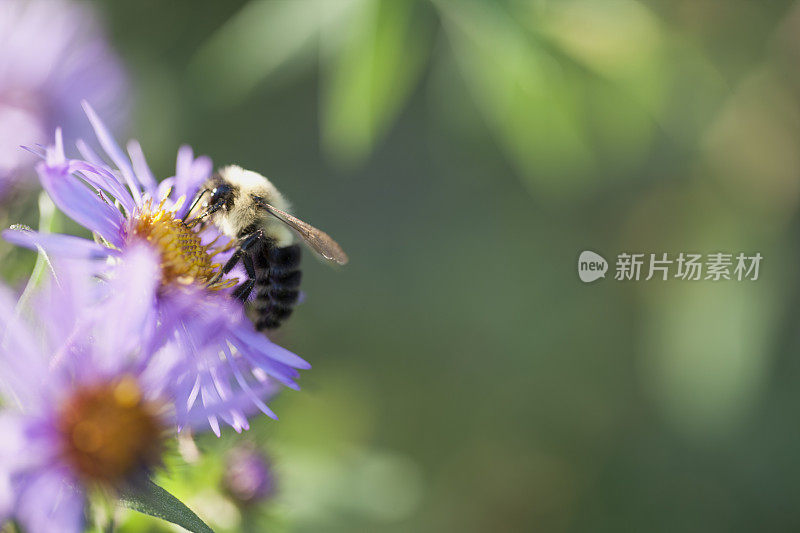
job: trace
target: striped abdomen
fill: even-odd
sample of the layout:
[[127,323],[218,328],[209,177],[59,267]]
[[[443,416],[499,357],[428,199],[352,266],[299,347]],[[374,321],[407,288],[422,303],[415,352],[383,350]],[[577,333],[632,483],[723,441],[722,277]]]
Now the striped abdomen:
[[262,246],[256,246],[253,252],[253,257],[256,276],[255,281],[255,296],[252,302],[253,315],[255,327],[260,331],[277,328],[284,320],[290,316],[298,300],[302,273],[299,268],[301,255],[301,249],[299,245],[292,245],[284,247],[273,246],[272,241],[264,239]]

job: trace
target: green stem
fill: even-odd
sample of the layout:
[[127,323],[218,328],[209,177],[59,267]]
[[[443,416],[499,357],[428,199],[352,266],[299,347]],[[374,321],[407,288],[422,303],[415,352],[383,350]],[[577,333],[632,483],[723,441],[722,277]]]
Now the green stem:
[[[52,266],[45,250],[38,246],[38,255],[31,275],[20,297],[16,307],[16,311],[18,315],[25,309],[31,296],[36,288],[40,285],[44,277],[45,272],[49,269],[54,274]],[[52,233],[57,224],[57,211],[50,197],[43,191],[39,196],[38,200],[39,212],[39,232],[44,233]]]

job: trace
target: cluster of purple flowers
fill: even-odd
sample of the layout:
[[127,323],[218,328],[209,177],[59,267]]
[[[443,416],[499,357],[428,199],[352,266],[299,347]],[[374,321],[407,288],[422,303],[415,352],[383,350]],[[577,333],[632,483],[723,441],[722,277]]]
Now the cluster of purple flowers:
[[[235,251],[236,242],[194,219],[189,205],[214,171],[209,157],[196,157],[189,146],[179,148],[174,175],[157,181],[137,141],[129,142],[124,152],[94,109],[114,124],[127,115],[125,74],[90,6],[68,0],[4,0],[0,9],[0,202],[35,169],[42,187],[59,210],[92,233],[93,238],[41,233],[20,226],[2,232],[5,241],[39,251],[51,269],[32,297],[16,301],[11,290],[0,287],[0,526],[10,520],[29,533],[80,532],[86,527],[88,500],[96,491],[108,497],[148,487],[150,476],[160,466],[171,435],[187,427],[196,432],[210,429],[219,437],[225,424],[240,432],[249,428],[249,419],[260,413],[277,418],[267,403],[283,387],[297,389],[298,371],[311,365],[255,330],[233,290],[246,273],[237,269],[223,275],[221,267]],[[234,457],[227,485],[231,495],[251,502],[273,491],[267,464],[251,455]],[[98,147],[82,140],[75,142],[76,158],[67,157],[61,126],[75,139],[93,131]]]
[[310,368],[307,362],[258,333],[231,292],[238,281],[236,271],[219,277],[220,266],[233,251],[233,244],[212,227],[194,224],[188,206],[212,171],[212,162],[184,145],[178,153],[175,175],[157,183],[137,142],[131,141],[125,154],[89,105],[83,103],[103,155],[81,140],[76,143],[81,159],[67,158],[59,129],[54,144],[42,150],[36,167],[42,186],[59,209],[93,233],[94,240],[17,228],[2,232],[5,240],[46,253],[54,265],[52,277],[36,299],[34,311],[19,309],[6,292],[0,293],[0,387],[3,401],[0,417],[0,521],[13,516],[28,532],[81,531],[86,496],[96,485],[111,492],[143,480],[158,466],[170,428],[210,429],[219,436],[223,421],[238,432],[248,428],[248,418],[259,412],[276,417],[266,403],[282,386],[297,389],[298,369]]

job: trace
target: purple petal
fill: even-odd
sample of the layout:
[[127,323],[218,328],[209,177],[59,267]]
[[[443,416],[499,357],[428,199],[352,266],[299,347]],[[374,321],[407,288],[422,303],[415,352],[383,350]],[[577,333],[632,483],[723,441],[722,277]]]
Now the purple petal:
[[155,289],[160,280],[159,259],[155,251],[144,245],[133,247],[123,255],[120,263],[113,271],[113,278],[108,287],[110,298],[98,308],[99,314],[95,323],[95,339],[96,353],[100,359],[96,362],[109,370],[132,361],[125,356],[140,355],[138,348],[148,345],[155,326]]
[[48,285],[48,290],[39,291],[35,298],[33,308],[37,310],[39,323],[46,325],[42,333],[48,340],[47,346],[56,351],[69,350],[67,341],[74,332],[77,325],[82,321],[87,309],[92,309],[102,297],[107,288],[105,284],[98,283],[95,276],[106,266],[104,261],[69,260],[62,257],[53,258],[53,269],[57,274],[57,283],[52,281]]
[[94,165],[102,167],[106,167],[106,164],[86,142],[82,139],[78,139],[76,142],[76,146],[79,152],[84,159],[88,162]]
[[188,191],[188,186],[191,179],[191,170],[193,159],[193,152],[191,147],[183,144],[178,150],[176,162],[176,173],[174,179],[174,197],[176,200],[182,196],[186,196]]
[[219,436],[210,421],[220,416],[224,418],[233,419],[228,423],[238,432],[236,425],[237,420],[242,429],[248,429],[249,425],[246,420],[245,413],[251,413],[255,411],[254,406],[271,418],[277,420],[277,415],[258,397],[266,397],[274,395],[276,390],[276,385],[272,383],[263,383],[248,389],[252,395],[241,393],[233,395],[230,399],[216,403],[210,402],[206,405],[198,404],[188,411],[181,413],[179,417],[182,426],[190,427],[198,431],[211,426],[212,430]]
[[24,452],[26,441],[24,435],[24,426],[20,416],[16,414],[12,414],[3,410],[0,414],[0,434],[4,436],[0,441],[0,524],[6,521],[12,512],[16,497],[16,492],[12,484],[12,478],[18,469],[20,455]]
[[[132,213],[136,206],[135,200],[130,192],[102,159],[94,151],[90,146],[81,139],[76,140],[76,146],[84,161],[76,160],[70,160],[70,169],[74,171],[79,171],[86,180],[91,182],[96,186],[108,192],[116,199],[120,201],[127,212]],[[98,177],[91,178],[92,173]],[[94,183],[92,179],[96,181],[99,179],[99,183]]]
[[156,181],[148,165],[140,144],[135,140],[130,140],[127,146],[131,161],[133,165],[133,169],[139,181],[147,192],[152,196],[157,187]]
[[44,148],[38,147],[20,146],[20,148],[40,158],[44,158],[46,155],[46,151]]
[[32,423],[29,415],[4,409],[0,411],[0,471],[0,524],[12,516],[16,505],[19,491],[17,480],[22,472],[33,469],[38,468],[53,456],[53,451],[49,444],[43,446],[42,439],[30,436],[41,429],[36,422]]
[[[210,405],[216,406],[229,401],[234,397],[228,382],[227,375],[221,377],[219,370],[221,366],[217,366],[212,366],[208,371],[209,378],[214,387],[215,394],[208,397],[216,401]],[[238,409],[232,408],[224,408],[219,411],[221,416],[237,433],[241,433],[242,429],[247,426],[246,418]],[[203,407],[208,407],[205,401]]]
[[70,258],[85,259],[103,259],[114,253],[114,251],[92,241],[74,236],[61,234],[45,234],[25,229],[10,229],[2,232],[3,238],[13,244],[36,250],[41,247],[50,255]]
[[48,148],[46,151],[46,157],[45,159],[48,166],[55,166],[63,164],[66,160],[63,145],[63,138],[61,128],[57,128],[55,134],[55,143],[54,147]]
[[201,379],[200,376],[197,376],[191,391],[187,397],[186,406],[187,411],[192,409],[193,406],[200,391],[200,383]]
[[213,165],[210,158],[204,156],[194,159],[193,152],[190,146],[184,145],[179,148],[176,163],[176,174],[174,178],[174,183],[173,198],[176,200],[182,196],[186,197],[186,202],[178,214],[182,216],[189,207],[200,185],[208,179],[213,169]]
[[292,368],[267,358],[261,357],[248,351],[244,350],[239,346],[234,344],[239,351],[242,357],[248,361],[254,367],[263,370],[267,375],[271,376],[286,386],[295,390],[301,389],[293,379],[299,377],[299,373]]
[[[216,406],[222,403],[220,399],[210,387],[207,385],[201,387],[201,400],[204,409],[208,410],[210,405]],[[210,411],[207,415],[207,419],[212,430],[218,438],[221,436],[221,432],[217,415]],[[223,415],[223,411],[218,414]],[[227,423],[230,423],[229,419]]]
[[203,155],[196,158],[192,165],[190,180],[187,184],[187,192],[192,192],[201,186],[203,182],[207,180],[213,171],[213,163],[210,157]]
[[[177,416],[180,427],[187,426],[200,430],[211,428],[216,435],[220,417],[238,432],[249,428],[246,417],[255,413],[257,408],[272,418],[277,419],[276,415],[262,400],[273,396],[280,388],[276,382],[268,380],[248,383],[229,349],[226,346],[223,350],[224,360],[215,357],[216,364],[206,361],[200,364],[212,365],[198,372],[191,363],[178,372],[178,378],[173,380],[173,385],[168,396],[173,397],[178,408]],[[239,388],[231,389],[230,382],[232,373]],[[194,374],[190,381],[186,378]],[[199,397],[201,402],[194,401]]]
[[50,468],[29,476],[22,480],[16,515],[19,521],[29,533],[79,533],[83,531],[84,523],[84,511],[85,497],[83,493],[77,489],[68,477],[57,469]]
[[295,368],[304,369],[310,369],[311,365],[303,359],[291,352],[270,341],[261,334],[256,333],[255,331],[244,328],[238,328],[235,334],[238,339],[251,349],[257,351],[267,357],[281,363]]
[[[168,195],[168,194],[174,186],[175,177],[171,177],[165,179],[160,182],[157,188],[156,194],[156,198],[160,200]],[[181,217],[184,213],[180,213]]]
[[229,350],[226,350],[226,360],[232,371],[236,380],[244,394],[242,396],[258,407],[263,413],[272,418],[277,420],[277,415],[262,401],[262,397],[267,395],[271,396],[275,394],[277,388],[269,382],[265,382],[257,385],[258,389],[253,389],[243,376],[232,356]]
[[74,220],[87,228],[100,234],[107,240],[116,246],[121,247],[122,241],[121,234],[125,219],[117,208],[104,202],[100,197],[83,184],[79,179],[69,176],[65,167],[51,167],[39,162],[36,168],[43,186],[58,207]]
[[47,362],[40,350],[36,335],[29,328],[16,314],[15,305],[11,295],[6,289],[0,289],[0,385],[8,395],[8,398],[27,403],[36,401],[37,396],[42,381],[47,374]]
[[107,167],[103,165],[96,165],[77,160],[71,160],[69,166],[70,172],[79,173],[82,179],[83,179],[95,187],[104,191],[109,194],[121,203],[126,212],[129,214],[133,213],[136,208],[135,202],[129,191]]
[[109,157],[121,172],[128,185],[137,205],[141,205],[141,186],[137,180],[128,160],[108,130],[89,104],[84,99],[82,106],[94,130],[100,144]]

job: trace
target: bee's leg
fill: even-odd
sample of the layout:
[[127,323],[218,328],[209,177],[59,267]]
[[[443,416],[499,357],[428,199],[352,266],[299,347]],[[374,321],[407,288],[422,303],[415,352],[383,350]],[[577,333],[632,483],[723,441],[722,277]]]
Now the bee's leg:
[[[257,242],[262,235],[261,231],[259,230],[244,238],[236,250],[220,270],[212,279],[208,284],[216,283],[224,275],[228,274],[236,265],[250,247]],[[254,274],[249,277],[254,278]]]
[[237,287],[232,294],[232,298],[241,300],[242,302],[246,302],[250,295],[253,289],[256,281],[252,279],[248,279]]
[[222,277],[224,275],[228,274],[236,265],[239,261],[242,256],[242,249],[238,248],[232,255],[219,271],[213,277],[208,283],[210,285],[215,283],[219,281]]
[[252,257],[247,253],[242,253],[241,259],[247,273],[248,279],[237,287],[232,296],[233,298],[241,300],[242,302],[246,302],[255,285],[255,279],[256,275]]
[[242,256],[242,249],[237,249],[223,266],[220,270],[215,278],[215,282],[220,277],[229,273],[236,265],[239,261]]

